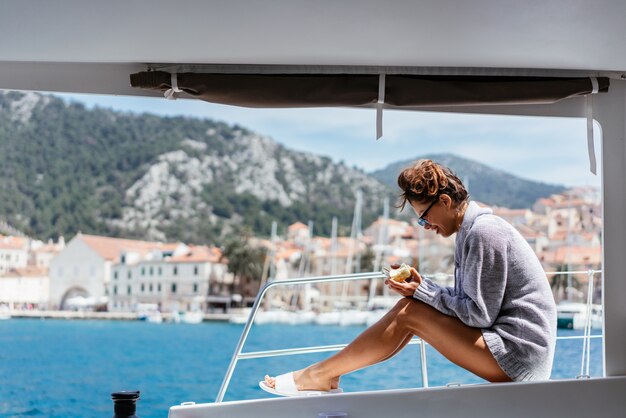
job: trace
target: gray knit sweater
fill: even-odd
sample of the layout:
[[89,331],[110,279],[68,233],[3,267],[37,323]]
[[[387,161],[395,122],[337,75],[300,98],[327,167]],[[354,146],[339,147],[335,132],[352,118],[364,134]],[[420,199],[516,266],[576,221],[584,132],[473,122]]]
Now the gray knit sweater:
[[540,263],[530,246],[518,232],[504,220],[494,215],[490,209],[482,208],[470,201],[456,238],[455,257],[455,286],[444,288],[424,277],[421,285],[416,290],[413,297],[430,305],[444,314],[457,317],[468,326],[480,328],[487,345],[504,372],[514,381],[548,379],[551,372],[556,340],[556,308],[548,281]]

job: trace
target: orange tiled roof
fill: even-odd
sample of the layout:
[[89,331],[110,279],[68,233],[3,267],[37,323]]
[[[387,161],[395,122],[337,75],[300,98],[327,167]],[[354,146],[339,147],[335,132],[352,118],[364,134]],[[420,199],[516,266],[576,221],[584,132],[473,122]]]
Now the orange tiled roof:
[[302,246],[294,242],[289,241],[285,241],[279,244],[281,248],[292,249],[296,249],[301,250]]
[[277,252],[276,253],[274,257],[276,261],[281,259],[285,260],[289,260],[294,254],[301,253],[302,251],[298,249],[283,249]]
[[222,253],[220,249],[215,247],[201,246],[190,246],[189,251],[185,254],[169,258],[167,262],[176,263],[200,263],[204,262],[215,263],[219,263],[222,256]]
[[48,275],[48,269],[46,268],[35,266],[25,266],[27,267],[14,268],[10,269],[3,277],[44,277]]
[[61,249],[58,245],[54,244],[46,244],[34,250],[33,252],[38,253],[55,253],[61,251]]
[[304,224],[301,222],[297,222],[288,226],[288,230],[291,231],[293,231],[303,229],[308,229],[308,226]]
[[157,243],[157,247],[154,248],[165,252],[175,251],[181,244],[182,243]]
[[552,251],[543,252],[540,256],[542,261],[550,263],[563,264],[565,263],[582,265],[591,264],[599,264],[601,261],[601,247],[560,247]]
[[322,237],[314,237],[313,240],[314,243],[323,249],[330,248],[332,241],[330,238]]
[[12,250],[26,249],[28,244],[27,240],[23,237],[9,236],[2,236],[0,239],[0,249],[14,249]]
[[541,198],[537,200],[537,202],[546,206],[551,206],[557,203],[556,202],[554,199],[550,198]]
[[153,250],[160,250],[174,246],[178,246],[180,244],[166,244],[155,242],[151,242],[100,236],[91,235],[81,234],[76,237],[86,243],[89,247],[105,259],[111,261],[117,261],[122,252],[136,252],[140,254],[145,254]]
[[549,238],[554,241],[563,241],[567,239],[568,233],[569,232],[561,230],[559,231],[555,231]]

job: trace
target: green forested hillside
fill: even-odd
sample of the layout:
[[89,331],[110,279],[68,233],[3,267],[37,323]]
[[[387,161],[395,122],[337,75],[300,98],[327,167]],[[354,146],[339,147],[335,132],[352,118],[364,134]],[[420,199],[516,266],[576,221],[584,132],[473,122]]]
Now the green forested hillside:
[[3,162],[0,167],[0,218],[28,234],[43,239],[60,235],[71,236],[78,231],[96,234],[194,242],[218,242],[230,231],[246,226],[259,234],[268,234],[273,220],[277,220],[282,228],[291,222],[315,220],[317,233],[329,233],[332,216],[337,216],[341,225],[351,225],[355,189],[362,188],[369,201],[364,210],[364,221],[372,221],[380,210],[380,203],[389,190],[362,172],[333,162],[328,158],[294,152],[243,128],[214,121],[179,117],[161,117],[148,114],[136,115],[101,109],[89,110],[79,104],[69,104],[55,97],[32,93],[0,92],[0,154]]
[[[168,241],[177,240],[193,243],[219,243],[244,227],[257,235],[269,235],[272,221],[279,222],[279,233],[293,222],[314,220],[316,234],[329,235],[332,217],[338,217],[341,234],[349,234],[357,189],[364,191],[363,220],[364,227],[382,213],[382,198],[390,196],[392,203],[397,195],[395,179],[399,171],[412,161],[399,162],[370,175],[326,157],[290,150],[268,138],[244,128],[210,120],[125,113],[102,109],[87,109],[81,104],[69,103],[50,95],[0,91],[0,218],[29,235],[42,239],[73,236],[76,232]],[[562,191],[563,187],[528,181],[449,154],[429,156],[452,167],[469,186],[471,197],[489,204],[515,208],[531,206],[537,198]]]

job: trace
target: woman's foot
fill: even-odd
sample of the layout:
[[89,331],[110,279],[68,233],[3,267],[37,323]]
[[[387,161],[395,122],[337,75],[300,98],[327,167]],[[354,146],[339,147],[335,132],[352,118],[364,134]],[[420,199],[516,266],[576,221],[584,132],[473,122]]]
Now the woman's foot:
[[[307,368],[293,372],[293,376],[298,390],[313,390],[328,391],[332,389],[339,389],[340,376],[333,377],[329,379],[321,377],[313,371],[311,366]],[[274,388],[276,383],[275,378],[267,375],[265,377],[265,382],[269,387]]]

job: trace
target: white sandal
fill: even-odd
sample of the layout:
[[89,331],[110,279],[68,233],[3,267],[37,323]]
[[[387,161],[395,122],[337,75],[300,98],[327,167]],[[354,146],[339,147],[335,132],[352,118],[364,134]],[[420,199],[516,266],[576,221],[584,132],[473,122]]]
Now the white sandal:
[[279,396],[291,397],[300,396],[317,396],[322,395],[342,393],[344,391],[340,388],[336,389],[332,389],[328,391],[316,390],[298,390],[293,375],[293,371],[285,374],[280,375],[275,378],[275,387],[273,388],[268,385],[265,381],[260,381],[259,384],[260,388],[269,393]]

